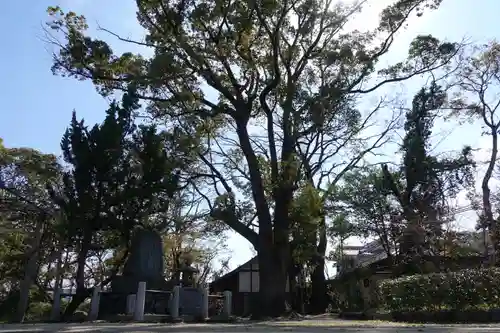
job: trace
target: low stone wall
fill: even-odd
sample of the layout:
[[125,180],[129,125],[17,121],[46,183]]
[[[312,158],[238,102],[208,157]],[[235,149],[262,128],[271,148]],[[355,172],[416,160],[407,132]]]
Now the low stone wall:
[[[111,316],[123,314],[127,314],[127,298],[129,294],[110,292],[101,292],[99,307],[99,319],[102,319]],[[146,292],[145,299],[145,306],[144,313],[150,314],[169,315],[169,307],[170,293],[164,293]]]
[[[146,289],[146,282],[140,282],[137,292],[134,294],[112,291],[101,291],[99,285],[93,289],[88,320],[93,321],[101,319],[123,315],[129,316],[136,321],[143,321],[146,314],[153,315],[168,316],[175,321],[185,317],[203,321],[209,319],[209,299],[214,297],[218,299],[222,297],[223,305],[223,310],[219,317],[228,321],[232,316],[232,293],[226,290],[223,295],[209,295],[209,288],[196,288],[175,286],[172,291],[154,290],[150,290]],[[56,297],[53,306],[53,312],[58,312],[58,306],[60,297]]]
[[99,304],[99,308],[98,319],[106,318],[110,316],[121,314],[126,314],[126,303],[128,294],[121,293],[105,292],[101,292]]

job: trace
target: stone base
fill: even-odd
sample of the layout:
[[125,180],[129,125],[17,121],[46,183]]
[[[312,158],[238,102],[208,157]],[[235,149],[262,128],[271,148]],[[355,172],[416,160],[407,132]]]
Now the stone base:
[[170,290],[169,285],[166,280],[162,279],[151,279],[143,278],[132,276],[124,276],[120,275],[115,277],[111,283],[111,289],[113,292],[120,293],[132,294],[137,292],[139,282],[146,281],[146,290],[159,290],[166,291]]
[[[112,316],[119,315],[124,315],[127,311],[126,307],[128,294],[136,294],[139,282],[145,281],[147,290],[171,291],[166,280],[160,279],[143,279],[131,276],[116,276],[111,283],[111,292],[102,292],[99,305],[99,318],[102,319]],[[170,293],[156,293],[146,292],[145,313],[155,313],[164,315],[168,314]]]

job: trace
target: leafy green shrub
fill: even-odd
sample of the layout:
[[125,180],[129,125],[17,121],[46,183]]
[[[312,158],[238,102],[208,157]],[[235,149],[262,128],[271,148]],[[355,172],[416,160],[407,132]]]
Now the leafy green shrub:
[[42,302],[31,302],[26,313],[25,318],[26,321],[44,321],[49,319],[52,307],[52,303]]
[[77,310],[82,312],[86,314],[90,313],[91,301],[90,299],[87,299],[78,306]]
[[390,280],[381,281],[378,291],[381,305],[388,310],[405,312],[409,311],[436,310],[446,309],[455,310],[482,309],[496,308],[500,307],[500,268],[487,268],[483,269],[468,269],[454,272],[413,275]]

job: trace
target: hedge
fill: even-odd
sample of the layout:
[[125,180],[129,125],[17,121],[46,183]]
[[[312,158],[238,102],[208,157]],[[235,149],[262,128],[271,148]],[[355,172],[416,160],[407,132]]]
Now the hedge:
[[454,272],[413,275],[390,280],[381,281],[379,285],[379,300],[381,307],[387,310],[401,312],[429,310],[460,310],[500,308],[500,268],[484,268],[482,269],[467,269]]

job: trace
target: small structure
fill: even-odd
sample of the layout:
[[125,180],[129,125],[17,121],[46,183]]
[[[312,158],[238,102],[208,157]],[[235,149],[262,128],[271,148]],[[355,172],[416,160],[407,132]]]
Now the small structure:
[[192,266],[192,262],[189,260],[185,260],[182,266],[179,270],[180,282],[183,287],[193,287],[196,285],[197,275],[200,271]]
[[[237,268],[213,281],[210,285],[210,294],[221,293],[227,291],[231,291],[232,295],[232,311],[235,316],[246,316],[251,314],[251,310],[254,306],[258,306],[259,302],[258,294],[259,290],[259,272],[258,257],[256,256]],[[286,291],[289,292],[289,284],[287,280]]]
[[196,285],[196,276],[199,272],[197,269],[191,266],[192,264],[190,260],[185,260],[182,266],[179,270],[180,282],[181,289],[180,290],[180,295],[179,312],[181,316],[198,318],[203,311],[202,307],[203,297],[203,290]]

